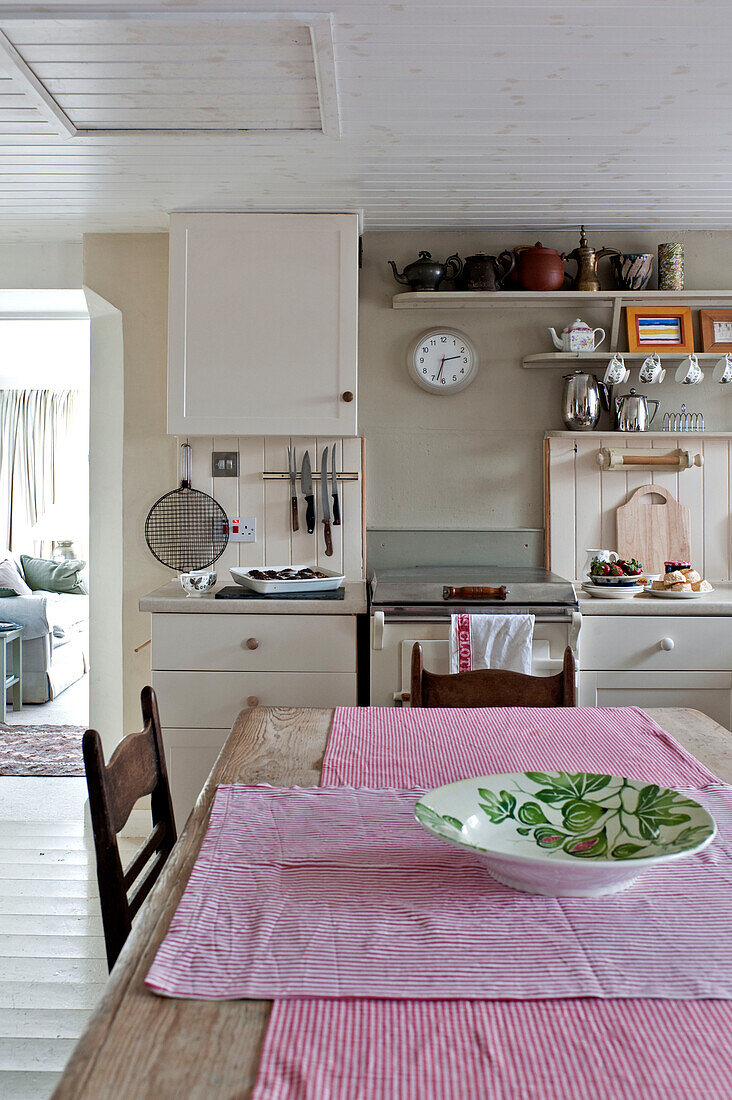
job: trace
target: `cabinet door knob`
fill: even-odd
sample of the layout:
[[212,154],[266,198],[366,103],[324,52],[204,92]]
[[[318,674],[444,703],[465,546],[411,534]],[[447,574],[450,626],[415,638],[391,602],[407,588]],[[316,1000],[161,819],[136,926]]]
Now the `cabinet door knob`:
[[252,695],[247,698],[247,706],[251,708],[255,707],[259,705],[259,701],[258,696]]
[[247,649],[251,650],[255,650],[259,647],[259,642],[255,637],[251,637],[247,639],[245,644]]
[[354,399],[354,395],[352,391],[348,391],[343,392],[342,396],[342,400],[347,403],[351,403]]
[[672,651],[675,645],[674,639],[667,637],[661,639],[660,644],[661,649],[668,651]]

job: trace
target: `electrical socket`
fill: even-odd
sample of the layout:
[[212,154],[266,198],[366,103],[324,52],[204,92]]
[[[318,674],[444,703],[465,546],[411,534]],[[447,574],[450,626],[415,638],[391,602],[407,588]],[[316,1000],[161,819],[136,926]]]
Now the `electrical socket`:
[[249,517],[229,517],[229,536],[231,542],[251,543],[256,542],[256,517],[251,516]]

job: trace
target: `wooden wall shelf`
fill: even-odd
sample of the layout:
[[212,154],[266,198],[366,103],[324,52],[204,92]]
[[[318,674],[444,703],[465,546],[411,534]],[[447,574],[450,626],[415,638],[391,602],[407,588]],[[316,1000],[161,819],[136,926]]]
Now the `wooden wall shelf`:
[[562,306],[597,305],[619,309],[627,305],[660,304],[666,303],[691,305],[698,307],[718,305],[727,306],[732,305],[732,290],[645,291],[635,292],[611,290],[594,292],[574,291],[507,291],[485,292],[452,291],[421,292],[417,291],[398,293],[392,297],[393,309],[468,309],[546,307],[555,309]]
[[[566,352],[549,352],[530,355],[523,358],[523,367],[527,369],[541,369],[561,367],[567,369],[575,365],[580,366],[584,363],[591,367],[594,363],[607,363],[616,353],[609,349],[588,353]],[[621,355],[628,366],[642,363],[651,352],[632,353],[621,351],[616,354]],[[659,352],[663,361],[680,361],[687,357],[688,353],[669,349]],[[723,352],[709,353],[694,352],[700,362],[716,363],[725,356]]]

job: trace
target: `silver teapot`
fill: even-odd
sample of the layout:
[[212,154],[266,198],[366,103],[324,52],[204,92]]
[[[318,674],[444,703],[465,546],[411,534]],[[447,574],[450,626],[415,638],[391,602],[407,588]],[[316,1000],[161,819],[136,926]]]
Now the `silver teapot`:
[[[649,430],[660,404],[659,400],[649,399],[643,394],[639,394],[632,387],[629,394],[623,395],[614,399],[614,411],[618,431],[627,432],[640,432]],[[649,418],[648,404],[655,406]]]
[[609,412],[609,400],[607,387],[592,374],[576,371],[565,376],[562,404],[562,415],[565,423],[570,430],[588,431],[594,429],[598,424],[603,406]]

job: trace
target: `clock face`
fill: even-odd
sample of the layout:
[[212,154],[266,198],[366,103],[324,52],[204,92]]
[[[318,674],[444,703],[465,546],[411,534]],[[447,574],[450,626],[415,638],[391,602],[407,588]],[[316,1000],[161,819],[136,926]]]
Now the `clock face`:
[[408,373],[415,382],[430,393],[442,395],[455,393],[464,388],[475,378],[478,366],[477,354],[471,342],[461,333],[452,329],[441,328],[427,331],[419,336],[410,349],[407,360]]

